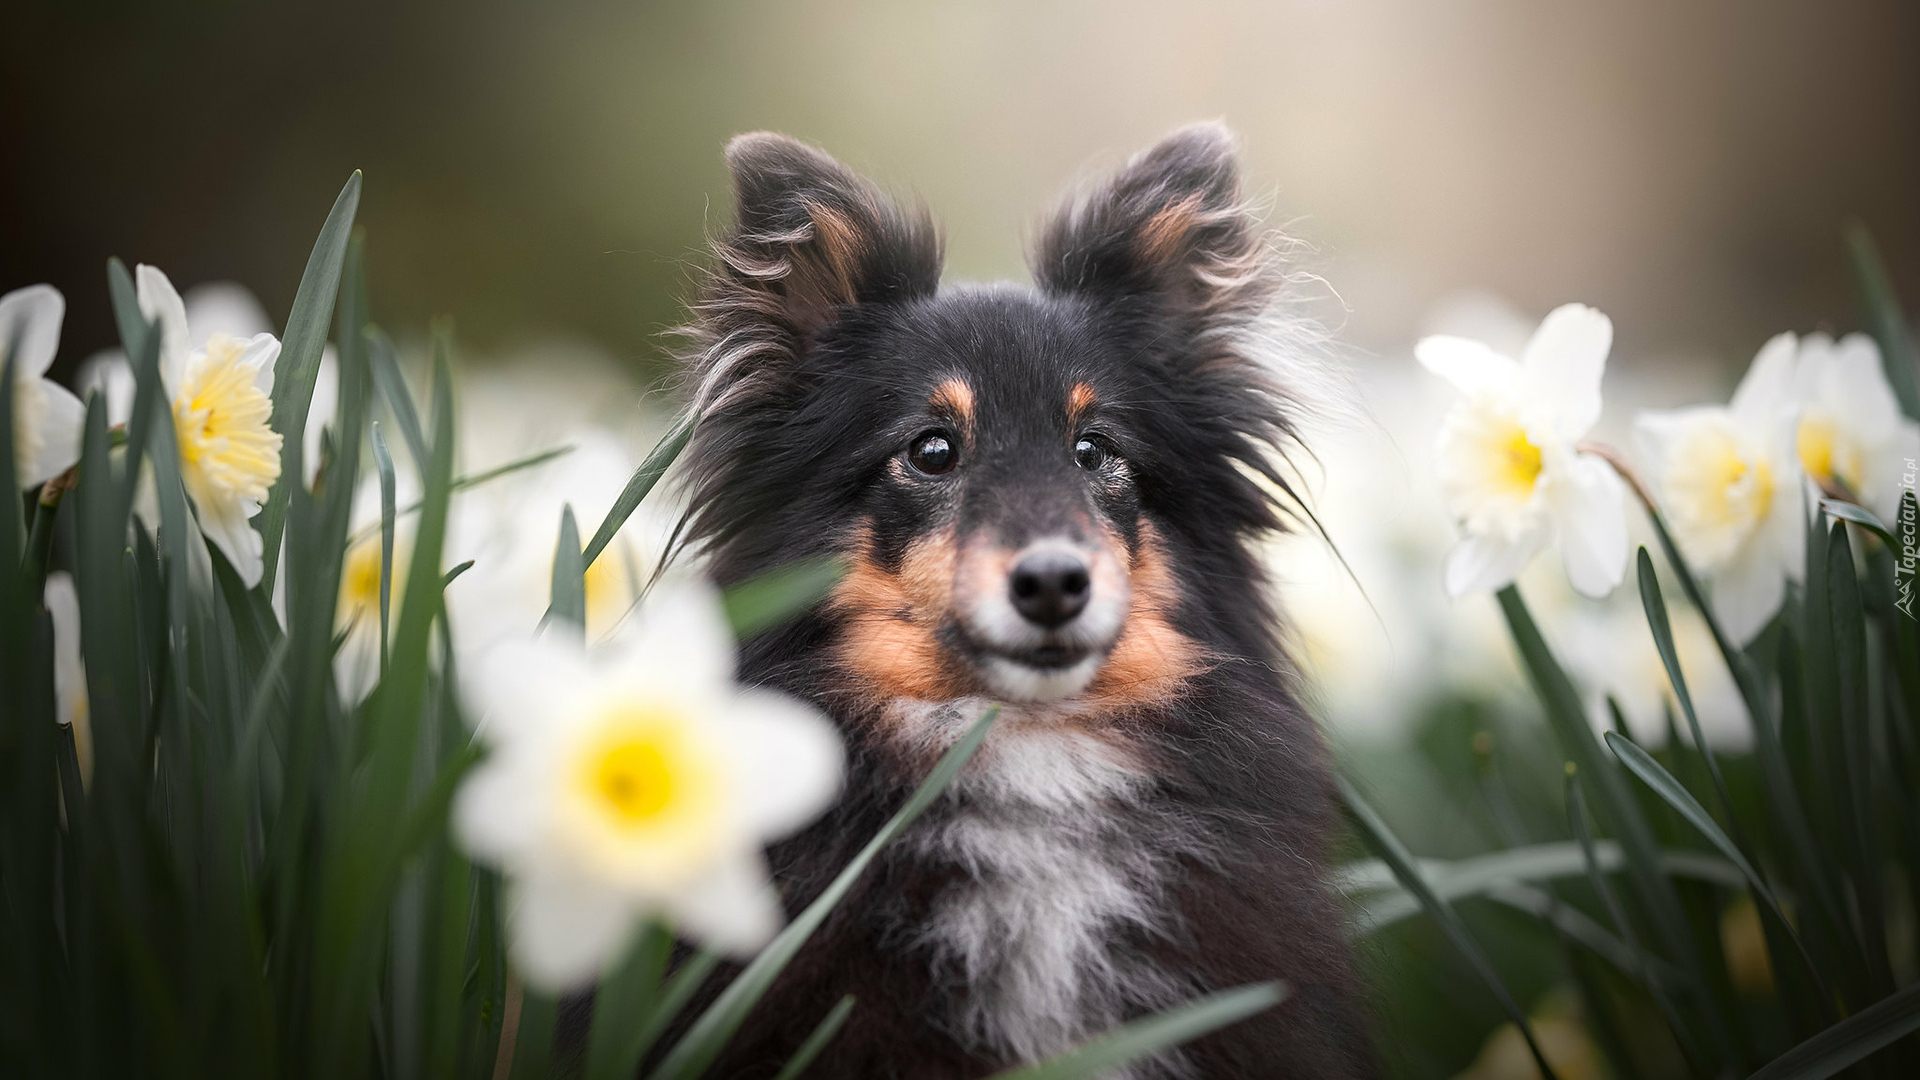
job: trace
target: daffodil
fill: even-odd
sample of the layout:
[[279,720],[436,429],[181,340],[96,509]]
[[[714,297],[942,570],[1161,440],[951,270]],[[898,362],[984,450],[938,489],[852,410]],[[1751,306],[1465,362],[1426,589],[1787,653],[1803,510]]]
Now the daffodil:
[[1728,404],[1643,413],[1637,423],[1637,435],[1650,483],[1680,551],[1693,569],[1708,578],[1713,609],[1726,633],[1743,644],[1763,629],[1784,598],[1786,581],[1799,578],[1805,544],[1804,485],[1797,434],[1799,416],[1795,388],[1797,342],[1792,334],[1781,334],[1763,345]]
[[162,271],[143,264],[136,269],[137,296],[143,316],[160,323],[160,378],[173,413],[182,480],[204,535],[218,547],[247,585],[257,584],[262,574],[263,541],[250,522],[280,474],[281,436],[270,428],[271,392],[280,343],[268,332],[243,340],[219,332],[211,335],[202,349],[190,350],[186,311],[179,295]]
[[49,285],[35,285],[0,296],[0,360],[10,359],[13,367],[13,410],[15,485],[18,489],[34,487],[70,468],[78,459],[86,409],[74,394],[43,376],[55,358],[64,312],[64,297]]
[[662,916],[689,937],[734,954],[749,953],[771,937],[782,918],[761,849],[765,843],[797,830],[828,805],[838,790],[843,760],[839,739],[821,713],[790,698],[732,684],[733,641],[712,590],[688,584],[662,589],[627,632],[592,652],[556,633],[499,645],[470,671],[467,697],[488,755],[457,792],[453,819],[456,836],[473,857],[500,868],[509,883],[509,945],[514,964],[530,985],[557,992],[584,986],[618,959],[638,924]]
[[1415,354],[1423,365],[1452,384],[1462,396],[1443,421],[1436,448],[1436,468],[1449,508],[1464,534],[1446,559],[1445,585],[1452,596],[1509,585],[1536,554],[1557,541],[1567,574],[1575,588],[1589,596],[1604,596],[1623,580],[1627,554],[1623,485],[1606,463],[1575,448],[1601,413],[1600,383],[1612,336],[1611,321],[1592,308],[1570,303],[1551,312],[1532,335],[1517,362],[1476,340],[1434,335],[1419,342]]
[[1801,406],[1794,444],[1802,466],[1810,477],[1827,487],[1844,489],[1887,521],[1896,519],[1907,462],[1920,458],[1920,425],[1902,414],[1872,338],[1856,333],[1835,341],[1823,334],[1811,334],[1800,342],[1794,390]]

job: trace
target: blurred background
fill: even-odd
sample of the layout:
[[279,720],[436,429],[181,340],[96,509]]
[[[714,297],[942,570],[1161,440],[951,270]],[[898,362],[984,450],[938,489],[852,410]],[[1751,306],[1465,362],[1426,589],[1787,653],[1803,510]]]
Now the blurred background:
[[[1024,278],[1023,245],[1053,201],[1184,121],[1221,117],[1243,136],[1249,184],[1303,247],[1304,303],[1335,332],[1335,353],[1358,392],[1361,417],[1320,431],[1310,488],[1351,575],[1312,539],[1277,541],[1271,563],[1296,620],[1300,653],[1342,759],[1416,852],[1453,858],[1515,841],[1482,797],[1488,775],[1504,774],[1519,823],[1558,836],[1560,775],[1490,599],[1445,600],[1437,567],[1453,534],[1424,461],[1448,394],[1410,358],[1420,334],[1448,329],[1514,349],[1549,308],[1577,299],[1611,314],[1617,328],[1601,436],[1625,444],[1634,409],[1722,400],[1763,340],[1776,332],[1857,329],[1840,230],[1853,219],[1872,230],[1909,311],[1920,304],[1920,7],[1904,0],[1635,0],[1545,4],[1514,0],[1279,0],[1194,3],[613,2],[13,2],[0,71],[0,291],[46,280],[69,298],[58,376],[114,342],[102,267],[108,255],[161,265],[180,286],[234,281],[253,293],[201,292],[201,307],[249,331],[283,321],[314,235],[342,181],[360,168],[374,317],[416,356],[434,316],[453,315],[470,385],[463,406],[491,441],[465,448],[470,469],[564,441],[586,448],[493,497],[495,519],[553,520],[560,486],[577,508],[605,504],[659,429],[664,330],[676,322],[707,233],[725,222],[731,198],[719,151],[732,133],[769,127],[803,137],[934,209],[945,225],[951,279]],[[1370,939],[1383,1037],[1398,1076],[1529,1076],[1495,1004],[1432,929],[1414,919]],[[1541,560],[1522,585],[1595,706],[1611,691],[1644,741],[1665,739],[1665,681],[1629,589],[1605,604],[1572,597],[1553,560]],[[1598,1076],[1583,1019],[1568,1009],[1552,938],[1531,921],[1482,906],[1465,909],[1528,1008],[1567,1046],[1562,1075]],[[1710,740],[1738,753],[1746,722],[1702,627],[1676,608],[1676,629]],[[544,525],[526,566],[536,612],[552,545]],[[644,526],[628,566],[644,566],[660,525]]]

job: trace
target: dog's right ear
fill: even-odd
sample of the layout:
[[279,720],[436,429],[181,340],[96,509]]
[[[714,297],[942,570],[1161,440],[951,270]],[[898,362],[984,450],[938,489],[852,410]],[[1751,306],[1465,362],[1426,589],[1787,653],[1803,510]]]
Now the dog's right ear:
[[937,288],[941,266],[941,239],[924,207],[905,208],[824,153],[788,136],[764,132],[736,136],[725,150],[737,197],[734,229],[715,241],[716,266],[696,310],[698,403],[705,410],[740,395],[753,384],[777,380],[783,370],[804,355],[818,333],[852,305],[897,302],[930,294]]

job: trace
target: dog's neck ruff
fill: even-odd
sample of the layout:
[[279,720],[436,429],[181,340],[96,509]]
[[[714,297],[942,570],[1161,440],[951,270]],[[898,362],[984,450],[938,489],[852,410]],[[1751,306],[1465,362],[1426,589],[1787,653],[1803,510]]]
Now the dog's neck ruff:
[[[1036,1061],[1110,1029],[1138,1013],[1161,1009],[1192,995],[1193,987],[1146,956],[1139,946],[1177,931],[1167,894],[1173,861],[1190,841],[1147,805],[1152,782],[1138,760],[1052,706],[1006,706],[989,738],[936,811],[902,841],[907,855],[948,871],[953,880],[934,900],[919,925],[900,928],[910,948],[925,955],[945,1005],[935,1021],[965,1047],[1020,1061]],[[988,704],[972,698],[949,702],[895,701],[890,710],[899,728],[934,745],[951,745]],[[1185,1071],[1177,1054],[1113,1074],[1131,1080],[1182,1076]]]

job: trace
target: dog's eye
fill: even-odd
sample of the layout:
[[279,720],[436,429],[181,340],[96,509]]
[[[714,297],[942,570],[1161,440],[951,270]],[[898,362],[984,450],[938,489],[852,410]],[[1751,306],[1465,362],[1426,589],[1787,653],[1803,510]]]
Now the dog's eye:
[[1077,464],[1086,471],[1098,471],[1110,463],[1115,455],[1099,440],[1092,437],[1082,437],[1076,443],[1074,449],[1074,457]]
[[950,472],[958,463],[958,453],[949,437],[942,432],[930,432],[915,439],[908,449],[907,457],[910,464],[919,472],[930,475],[938,475]]

